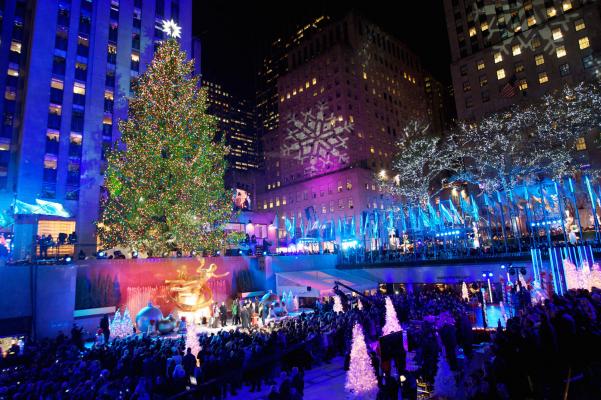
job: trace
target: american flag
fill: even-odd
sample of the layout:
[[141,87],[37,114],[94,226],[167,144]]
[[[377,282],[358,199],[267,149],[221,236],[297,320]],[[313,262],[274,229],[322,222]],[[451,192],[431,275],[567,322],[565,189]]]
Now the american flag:
[[502,97],[509,98],[514,97],[517,93],[516,85],[517,81],[517,80],[514,74],[503,87],[502,85],[500,90],[500,94]]

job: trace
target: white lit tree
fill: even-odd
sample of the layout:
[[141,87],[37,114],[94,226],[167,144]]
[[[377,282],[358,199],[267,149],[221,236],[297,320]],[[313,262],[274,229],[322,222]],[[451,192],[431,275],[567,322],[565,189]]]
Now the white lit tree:
[[350,358],[350,364],[349,369],[346,375],[345,389],[350,393],[353,398],[360,399],[374,399],[378,389],[378,384],[372,364],[367,350],[362,327],[359,323],[355,323],[353,330],[353,334]]
[[457,390],[455,377],[446,359],[446,358],[442,351],[439,355],[437,370],[434,383],[434,391],[433,393],[436,398],[443,399],[455,399]]
[[337,295],[335,295],[334,298],[333,311],[337,313],[345,311],[343,309],[343,308],[340,297]]
[[386,322],[382,330],[382,335],[387,335],[396,332],[400,332],[402,329],[398,320],[397,314],[393,304],[390,297],[386,297],[385,302],[385,309],[386,313],[385,318]]
[[410,204],[419,205],[427,202],[433,188],[440,188],[441,179],[444,172],[457,172],[461,165],[457,156],[457,147],[451,137],[444,139],[434,134],[429,123],[419,120],[415,120],[408,123],[404,129],[404,137],[397,142],[397,152],[390,172],[381,171],[377,174],[377,178],[386,191],[395,196],[403,199]]
[[467,300],[469,300],[469,294],[467,285],[465,281],[462,284],[462,299]]

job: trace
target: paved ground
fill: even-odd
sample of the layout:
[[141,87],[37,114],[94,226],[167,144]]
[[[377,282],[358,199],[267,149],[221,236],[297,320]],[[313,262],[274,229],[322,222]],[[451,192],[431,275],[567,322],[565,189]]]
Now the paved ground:
[[[310,370],[305,372],[305,387],[304,400],[346,399],[346,394],[344,390],[345,374],[343,367],[343,357],[335,357],[330,364],[323,364]],[[235,396],[228,396],[227,399],[236,400],[262,400],[266,399],[269,392],[269,387],[262,387],[262,391],[258,393],[250,393],[250,386],[244,386],[242,390]],[[277,382],[278,386],[280,382],[278,378]]]

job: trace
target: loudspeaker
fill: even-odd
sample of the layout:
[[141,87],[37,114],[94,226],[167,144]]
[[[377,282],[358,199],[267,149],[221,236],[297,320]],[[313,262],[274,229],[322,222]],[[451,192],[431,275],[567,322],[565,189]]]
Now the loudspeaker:
[[311,286],[307,286],[306,291],[307,289],[307,293],[308,292],[312,291],[312,287]]

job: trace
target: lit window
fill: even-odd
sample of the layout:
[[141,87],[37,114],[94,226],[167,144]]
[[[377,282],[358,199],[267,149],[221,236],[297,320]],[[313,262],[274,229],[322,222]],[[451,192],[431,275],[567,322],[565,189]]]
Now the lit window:
[[503,60],[503,58],[501,52],[496,52],[494,55],[494,62],[497,63],[502,62]]
[[364,70],[363,75],[363,79],[365,79],[366,81],[367,77],[367,74]]
[[284,96],[281,96],[280,101],[283,102],[284,102],[285,98]]
[[57,167],[57,161],[56,157],[54,157],[46,155],[46,156],[44,159],[44,168],[49,169],[56,169]]
[[483,70],[485,67],[484,59],[483,61],[482,59],[477,61],[477,70]]
[[583,151],[587,149],[586,143],[584,137],[579,137],[576,142],[576,149],[579,151]]
[[55,89],[63,90],[64,86],[63,81],[55,78],[54,77],[51,81],[51,87]]
[[135,62],[139,62],[140,57],[139,54],[135,53],[132,52],[131,57],[131,61]]
[[563,38],[563,34],[562,33],[561,28],[555,28],[554,30],[553,28],[552,34],[553,40],[559,40]]
[[586,28],[586,26],[583,19],[580,19],[575,22],[575,30],[578,31],[582,30]]
[[543,54],[537,54],[535,57],[535,62],[537,66],[544,64],[544,58]]
[[11,101],[16,99],[16,93],[14,89],[7,87],[5,91],[5,99]]
[[474,27],[470,27],[469,30],[469,36],[472,37],[476,35],[476,28]]
[[62,113],[62,109],[61,105],[51,104],[49,106],[49,113],[52,114],[57,115],[61,115]]
[[531,40],[532,49],[534,50],[538,49],[541,45],[541,42],[539,38],[537,37],[536,37]]
[[14,41],[12,41],[11,44],[10,50],[14,52],[21,53],[21,43]]
[[290,99],[290,93],[287,93],[286,96],[287,99]]
[[590,43],[588,37],[583,37],[578,40],[579,45],[579,48],[582,50],[590,47]]
[[310,87],[310,83],[308,80],[305,84],[305,88],[309,88]]
[[317,83],[317,79],[315,78],[313,78],[312,81],[312,85],[315,85]]
[[294,97],[297,93],[296,89],[294,89],[292,93],[292,94]]
[[347,180],[346,185],[346,189],[348,190],[352,190],[352,182],[349,180]]
[[550,18],[555,17],[557,13],[555,7],[550,7],[548,8],[547,9],[547,16]]
[[488,82],[487,77],[485,76],[481,76],[479,80],[480,84],[480,87],[484,87],[487,86]]
[[571,1],[569,0],[564,0],[563,3],[563,11],[567,11],[571,9],[572,7]]
[[12,68],[8,68],[7,73],[9,76],[18,77],[19,75],[19,74],[18,70]]
[[516,73],[520,73],[524,72],[524,66],[522,62],[517,62],[519,63],[516,63],[514,68],[515,72]]
[[536,24],[537,20],[536,22],[536,17],[534,16],[530,16],[532,17],[528,17],[527,21],[528,27],[531,27]]
[[74,82],[73,92],[74,94],[85,95],[86,91],[86,89],[85,84],[77,82],[75,84]]
[[512,46],[512,55],[515,56],[520,55],[521,53],[521,48],[519,44],[517,44]]
[[519,91],[520,90],[522,91],[527,89],[528,87],[527,81],[524,79],[523,79],[518,82]]
[[549,80],[546,72],[542,72],[538,74],[538,79],[540,84],[543,84],[548,82]]
[[114,100],[114,96],[113,92],[109,90],[105,90],[104,94],[104,98],[107,100]]
[[500,80],[505,78],[505,72],[503,68],[499,69],[498,69],[496,73],[497,75],[497,79]]
[[481,23],[480,27],[483,32],[489,29],[489,26],[487,21],[485,21]]
[[556,54],[557,58],[561,58],[565,56],[566,56],[567,52],[566,53],[565,45],[564,47],[563,45],[556,48]]
[[370,147],[370,153],[375,154],[375,149],[372,147]]

